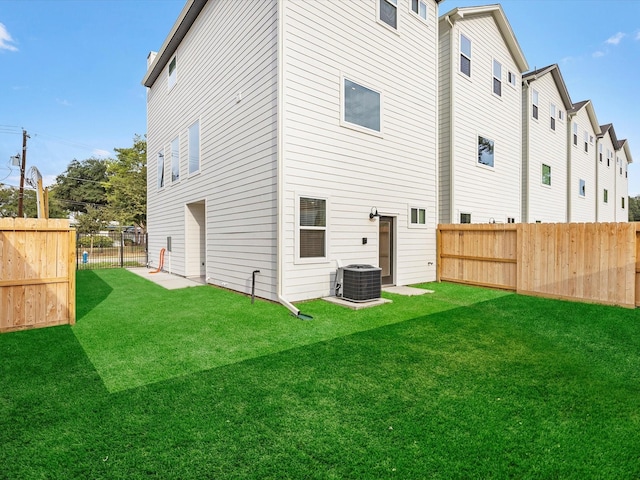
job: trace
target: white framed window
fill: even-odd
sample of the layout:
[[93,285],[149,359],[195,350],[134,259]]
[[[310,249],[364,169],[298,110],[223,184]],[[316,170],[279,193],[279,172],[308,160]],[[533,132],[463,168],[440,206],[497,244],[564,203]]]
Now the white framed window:
[[418,207],[409,207],[409,227],[425,227],[427,222],[426,221],[426,208]]
[[494,145],[494,141],[479,135],[478,138],[478,164],[490,167],[494,167],[494,154],[495,150]]
[[603,145],[601,142],[599,145],[599,162],[602,163],[603,161]]
[[516,75],[514,72],[508,71],[508,82],[512,87],[516,87],[517,79]]
[[421,19],[424,21],[427,21],[427,4],[425,0],[410,0],[410,10]]
[[494,59],[493,62],[493,93],[498,96],[502,96],[502,64]]
[[180,178],[180,167],[179,144],[179,137],[177,137],[172,140],[171,145],[171,179],[172,183],[178,182]]
[[162,152],[158,152],[157,155],[157,185],[158,189],[162,189],[164,186],[164,155]]
[[371,89],[353,81],[346,77],[343,77],[343,86],[342,90],[343,96],[341,125],[348,126],[369,133],[381,133],[381,120],[382,98],[381,92]]
[[573,145],[576,146],[578,145],[578,125],[575,121],[573,124],[572,130],[573,128]]
[[326,261],[327,257],[327,250],[328,238],[327,225],[328,199],[309,196],[299,196],[296,198],[297,228],[297,259],[303,261]]
[[199,119],[188,128],[188,168],[189,174],[195,173],[200,170],[200,132]]
[[175,55],[170,62],[168,68],[168,90],[169,90],[176,84],[177,80],[177,60]]
[[532,114],[533,118],[538,119],[539,117],[539,96],[538,92],[534,88],[532,91]]
[[551,105],[550,103],[550,126],[551,130],[555,131],[556,129],[556,105],[552,103]]
[[463,224],[470,224],[471,222],[471,213],[462,213],[461,211],[460,216],[460,223]]
[[467,76],[467,77],[471,77],[471,69],[472,47],[472,43],[470,39],[466,36],[464,34],[460,34],[460,72]]
[[604,203],[608,203],[608,191],[609,190],[605,189],[603,191],[603,201]]
[[610,167],[611,163],[612,153],[609,148],[608,150],[607,148],[607,167]]
[[624,209],[625,209],[625,197],[621,197],[621,208]]
[[560,121],[564,121],[564,111],[561,109],[559,109],[558,112],[558,118]]
[[579,179],[579,188],[578,192],[580,197],[585,197],[586,195],[586,184],[585,180],[581,179]]
[[544,185],[551,186],[551,169],[550,165],[542,164],[542,184]]
[[389,27],[397,31],[398,25],[398,0],[378,0],[378,18],[384,25]]
[[589,140],[589,135],[587,131],[585,129],[584,134],[584,148],[585,152],[588,152]]
[[507,217],[507,223],[510,224],[514,224],[515,222],[515,217]]

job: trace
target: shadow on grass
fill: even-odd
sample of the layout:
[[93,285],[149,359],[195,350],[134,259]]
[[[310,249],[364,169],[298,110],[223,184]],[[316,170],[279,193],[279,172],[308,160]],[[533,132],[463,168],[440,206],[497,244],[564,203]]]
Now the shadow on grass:
[[82,301],[77,301],[77,306],[76,317],[78,321],[84,317],[101,303],[113,292],[113,288],[92,270],[76,271],[77,298],[82,294]]

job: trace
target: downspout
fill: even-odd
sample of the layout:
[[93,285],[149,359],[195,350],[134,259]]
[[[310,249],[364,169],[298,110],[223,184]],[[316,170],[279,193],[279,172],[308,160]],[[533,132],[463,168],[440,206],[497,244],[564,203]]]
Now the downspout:
[[529,81],[526,79],[523,80],[524,93],[523,98],[527,100],[524,101],[524,118],[522,119],[523,125],[522,131],[524,132],[524,126],[526,126],[526,136],[525,145],[523,145],[524,156],[522,168],[526,173],[526,182],[523,174],[521,180],[523,191],[524,201],[522,202],[523,210],[521,218],[523,222],[528,223],[530,222],[530,190],[529,186],[532,180],[531,178],[529,165],[530,155],[530,144],[531,126],[529,114],[530,101],[529,90]]
[[284,306],[296,317],[302,319],[311,319],[312,317],[303,314],[283,296],[283,276],[285,225],[283,220],[284,214],[284,193],[285,189],[284,184],[285,179],[284,170],[284,160],[283,156],[284,132],[283,128],[284,122],[284,17],[284,0],[278,0],[277,39],[277,61],[278,65],[277,72],[277,82],[278,86],[277,91],[277,184],[277,233],[276,237],[277,247],[277,277],[276,281],[277,293],[277,298],[280,304]]
[[[596,222],[600,222],[600,211],[599,190],[600,192],[599,183],[599,176],[600,172],[599,161],[599,147],[602,140],[596,136],[595,151],[595,200],[596,206],[595,210],[596,218]],[[615,191],[614,194],[615,197]]]
[[573,120],[576,114],[570,114],[567,109],[567,206],[566,204],[567,212],[567,221],[568,223],[572,222],[572,188],[571,186],[573,181],[572,176],[572,148],[573,143],[572,136],[572,128]]
[[456,223],[455,218],[454,197],[455,199],[454,162],[455,143],[454,139],[455,123],[454,107],[455,87],[454,76],[456,72],[456,60],[454,48],[454,24],[451,20],[449,14],[445,18],[450,27],[450,50],[449,95],[449,116],[450,120],[449,127],[449,202],[449,223]]

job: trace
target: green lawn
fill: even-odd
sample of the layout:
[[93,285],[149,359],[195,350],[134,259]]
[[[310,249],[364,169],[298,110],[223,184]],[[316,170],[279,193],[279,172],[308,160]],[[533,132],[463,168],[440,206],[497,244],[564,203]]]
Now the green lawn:
[[389,296],[394,303],[356,313],[318,300],[301,305],[303,312],[315,316],[311,321],[297,320],[282,307],[206,286],[169,292],[123,270],[78,272],[78,325],[0,335],[0,479],[69,478],[284,478],[353,479],[486,478],[640,478],[640,316],[638,311],[525,297],[503,292],[449,284],[428,284],[435,293],[418,297]]

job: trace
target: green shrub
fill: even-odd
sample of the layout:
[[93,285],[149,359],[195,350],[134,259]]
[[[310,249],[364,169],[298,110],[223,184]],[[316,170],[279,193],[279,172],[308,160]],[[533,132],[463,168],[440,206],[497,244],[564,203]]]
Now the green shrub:
[[88,236],[80,237],[78,241],[77,245],[84,248],[91,247],[91,240],[93,239],[93,248],[114,247],[114,240],[108,236],[96,235],[93,236]]

